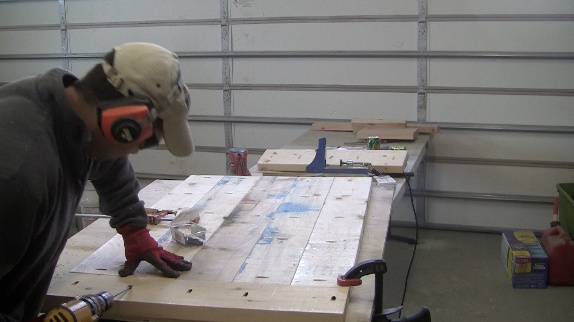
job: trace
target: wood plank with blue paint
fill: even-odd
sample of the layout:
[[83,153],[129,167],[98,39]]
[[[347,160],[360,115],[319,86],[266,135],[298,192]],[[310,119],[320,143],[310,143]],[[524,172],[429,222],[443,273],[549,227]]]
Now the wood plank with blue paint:
[[292,281],[308,241],[312,233],[317,219],[327,196],[332,187],[334,177],[301,177],[296,180],[286,196],[273,214],[272,219],[261,236],[260,240],[255,244],[241,272],[240,271],[233,282],[245,282],[261,284],[273,284],[290,285]]
[[[209,240],[227,218],[259,179],[258,177],[218,176],[190,176],[164,197],[152,206],[158,209],[172,209],[177,210],[188,209],[198,215],[202,226],[206,228],[206,240]],[[116,235],[72,270],[79,273],[104,274],[114,276],[125,260],[123,248],[123,240],[120,235]],[[184,246],[173,240],[169,228],[169,222],[163,222],[163,224],[155,226],[148,226],[151,236],[157,240],[159,245],[167,250],[188,258],[193,258],[202,248]],[[152,274],[157,271],[152,265],[143,261],[136,270],[134,274]]]
[[291,285],[306,286],[333,286],[333,277],[355,265],[359,250],[359,246],[371,188],[371,177],[336,177],[333,182],[313,228],[312,232]]
[[[269,221],[273,221],[274,215],[295,182],[295,178],[263,177],[255,177],[259,179],[256,185],[251,189],[226,218],[224,222],[193,258],[194,268],[185,279],[212,281],[227,283],[232,282],[236,275],[241,273],[246,264],[246,259],[256,244],[267,235]],[[229,200],[220,200],[227,203]]]

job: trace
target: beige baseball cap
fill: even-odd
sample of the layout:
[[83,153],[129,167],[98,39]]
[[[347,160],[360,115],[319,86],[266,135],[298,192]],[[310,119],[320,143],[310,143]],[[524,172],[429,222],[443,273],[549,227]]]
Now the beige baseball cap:
[[125,96],[147,97],[153,102],[157,115],[163,122],[163,137],[168,150],[175,156],[187,156],[194,152],[194,147],[187,119],[188,115],[190,102],[189,91],[183,80],[180,70],[178,58],[176,54],[156,44],[139,42],[137,43],[127,43],[114,48],[114,57],[113,66],[105,61],[103,63],[103,69],[110,83],[121,93]]

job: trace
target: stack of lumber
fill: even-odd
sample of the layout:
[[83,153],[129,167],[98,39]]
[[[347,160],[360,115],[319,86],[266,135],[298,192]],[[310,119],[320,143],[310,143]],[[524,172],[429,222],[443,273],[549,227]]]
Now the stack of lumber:
[[312,124],[312,130],[353,132],[356,133],[358,139],[366,139],[370,136],[378,136],[381,140],[386,141],[390,140],[395,141],[405,140],[408,141],[414,141],[419,133],[434,133],[438,132],[438,126],[430,124],[425,124],[413,123],[407,124],[407,120],[375,119],[357,118],[347,122],[316,122]]
[[[312,130],[323,131],[351,132],[356,134],[357,140],[364,140],[372,136],[378,136],[383,143],[401,141],[415,141],[419,133],[434,133],[438,131],[437,125],[419,124],[407,124],[406,120],[372,119],[357,119],[346,122],[317,122],[312,124]],[[403,172],[407,162],[407,151],[387,150],[345,149],[326,149],[325,167],[340,167],[342,162],[347,161],[369,163],[377,172],[388,174],[399,174]],[[315,175],[306,173],[306,168],[313,160],[316,154],[316,149],[267,149],[257,163],[258,171],[266,175],[285,175],[292,176]]]

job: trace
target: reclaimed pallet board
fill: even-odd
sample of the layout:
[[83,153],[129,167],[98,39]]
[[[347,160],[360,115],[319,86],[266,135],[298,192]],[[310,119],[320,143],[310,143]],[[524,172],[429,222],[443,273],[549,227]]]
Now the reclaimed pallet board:
[[[195,264],[190,272],[185,272],[176,280],[158,276],[157,272],[140,272],[123,279],[116,275],[119,266],[108,268],[104,271],[73,273],[64,270],[56,274],[49,291],[51,301],[89,292],[120,289],[126,283],[135,285],[133,289],[122,297],[106,315],[107,319],[132,319],[139,316],[151,320],[169,319],[174,320],[231,321],[324,321],[344,321],[350,288],[337,287],[336,277],[355,264],[359,250],[359,239],[362,232],[372,185],[370,177],[268,177],[191,176],[154,204],[154,208],[192,208],[201,212],[200,224],[207,224],[212,232],[203,246],[185,247],[169,240],[164,247],[191,260]],[[118,254],[123,254],[123,246],[117,241],[117,235],[101,246],[108,257],[97,258],[100,263],[91,262],[91,255],[97,251],[90,251],[89,244],[80,238],[71,239],[67,247],[74,252],[64,251],[59,269],[72,269],[77,262],[102,267]],[[165,236],[167,225],[150,226],[154,236]],[[103,229],[98,221],[85,229]],[[191,193],[196,188],[203,192]]]

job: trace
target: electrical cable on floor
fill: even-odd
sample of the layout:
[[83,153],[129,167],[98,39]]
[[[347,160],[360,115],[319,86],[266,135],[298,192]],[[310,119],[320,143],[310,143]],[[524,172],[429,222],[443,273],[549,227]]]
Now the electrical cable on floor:
[[[403,306],[405,300],[408,282],[409,277],[410,273],[413,263],[418,243],[419,226],[413,197],[412,190],[410,183],[410,177],[406,174],[404,174],[405,179],[408,187],[411,204],[413,211],[415,222],[415,242],[411,258],[405,279],[404,288],[400,306]],[[399,318],[401,317],[402,309],[399,313]]]

